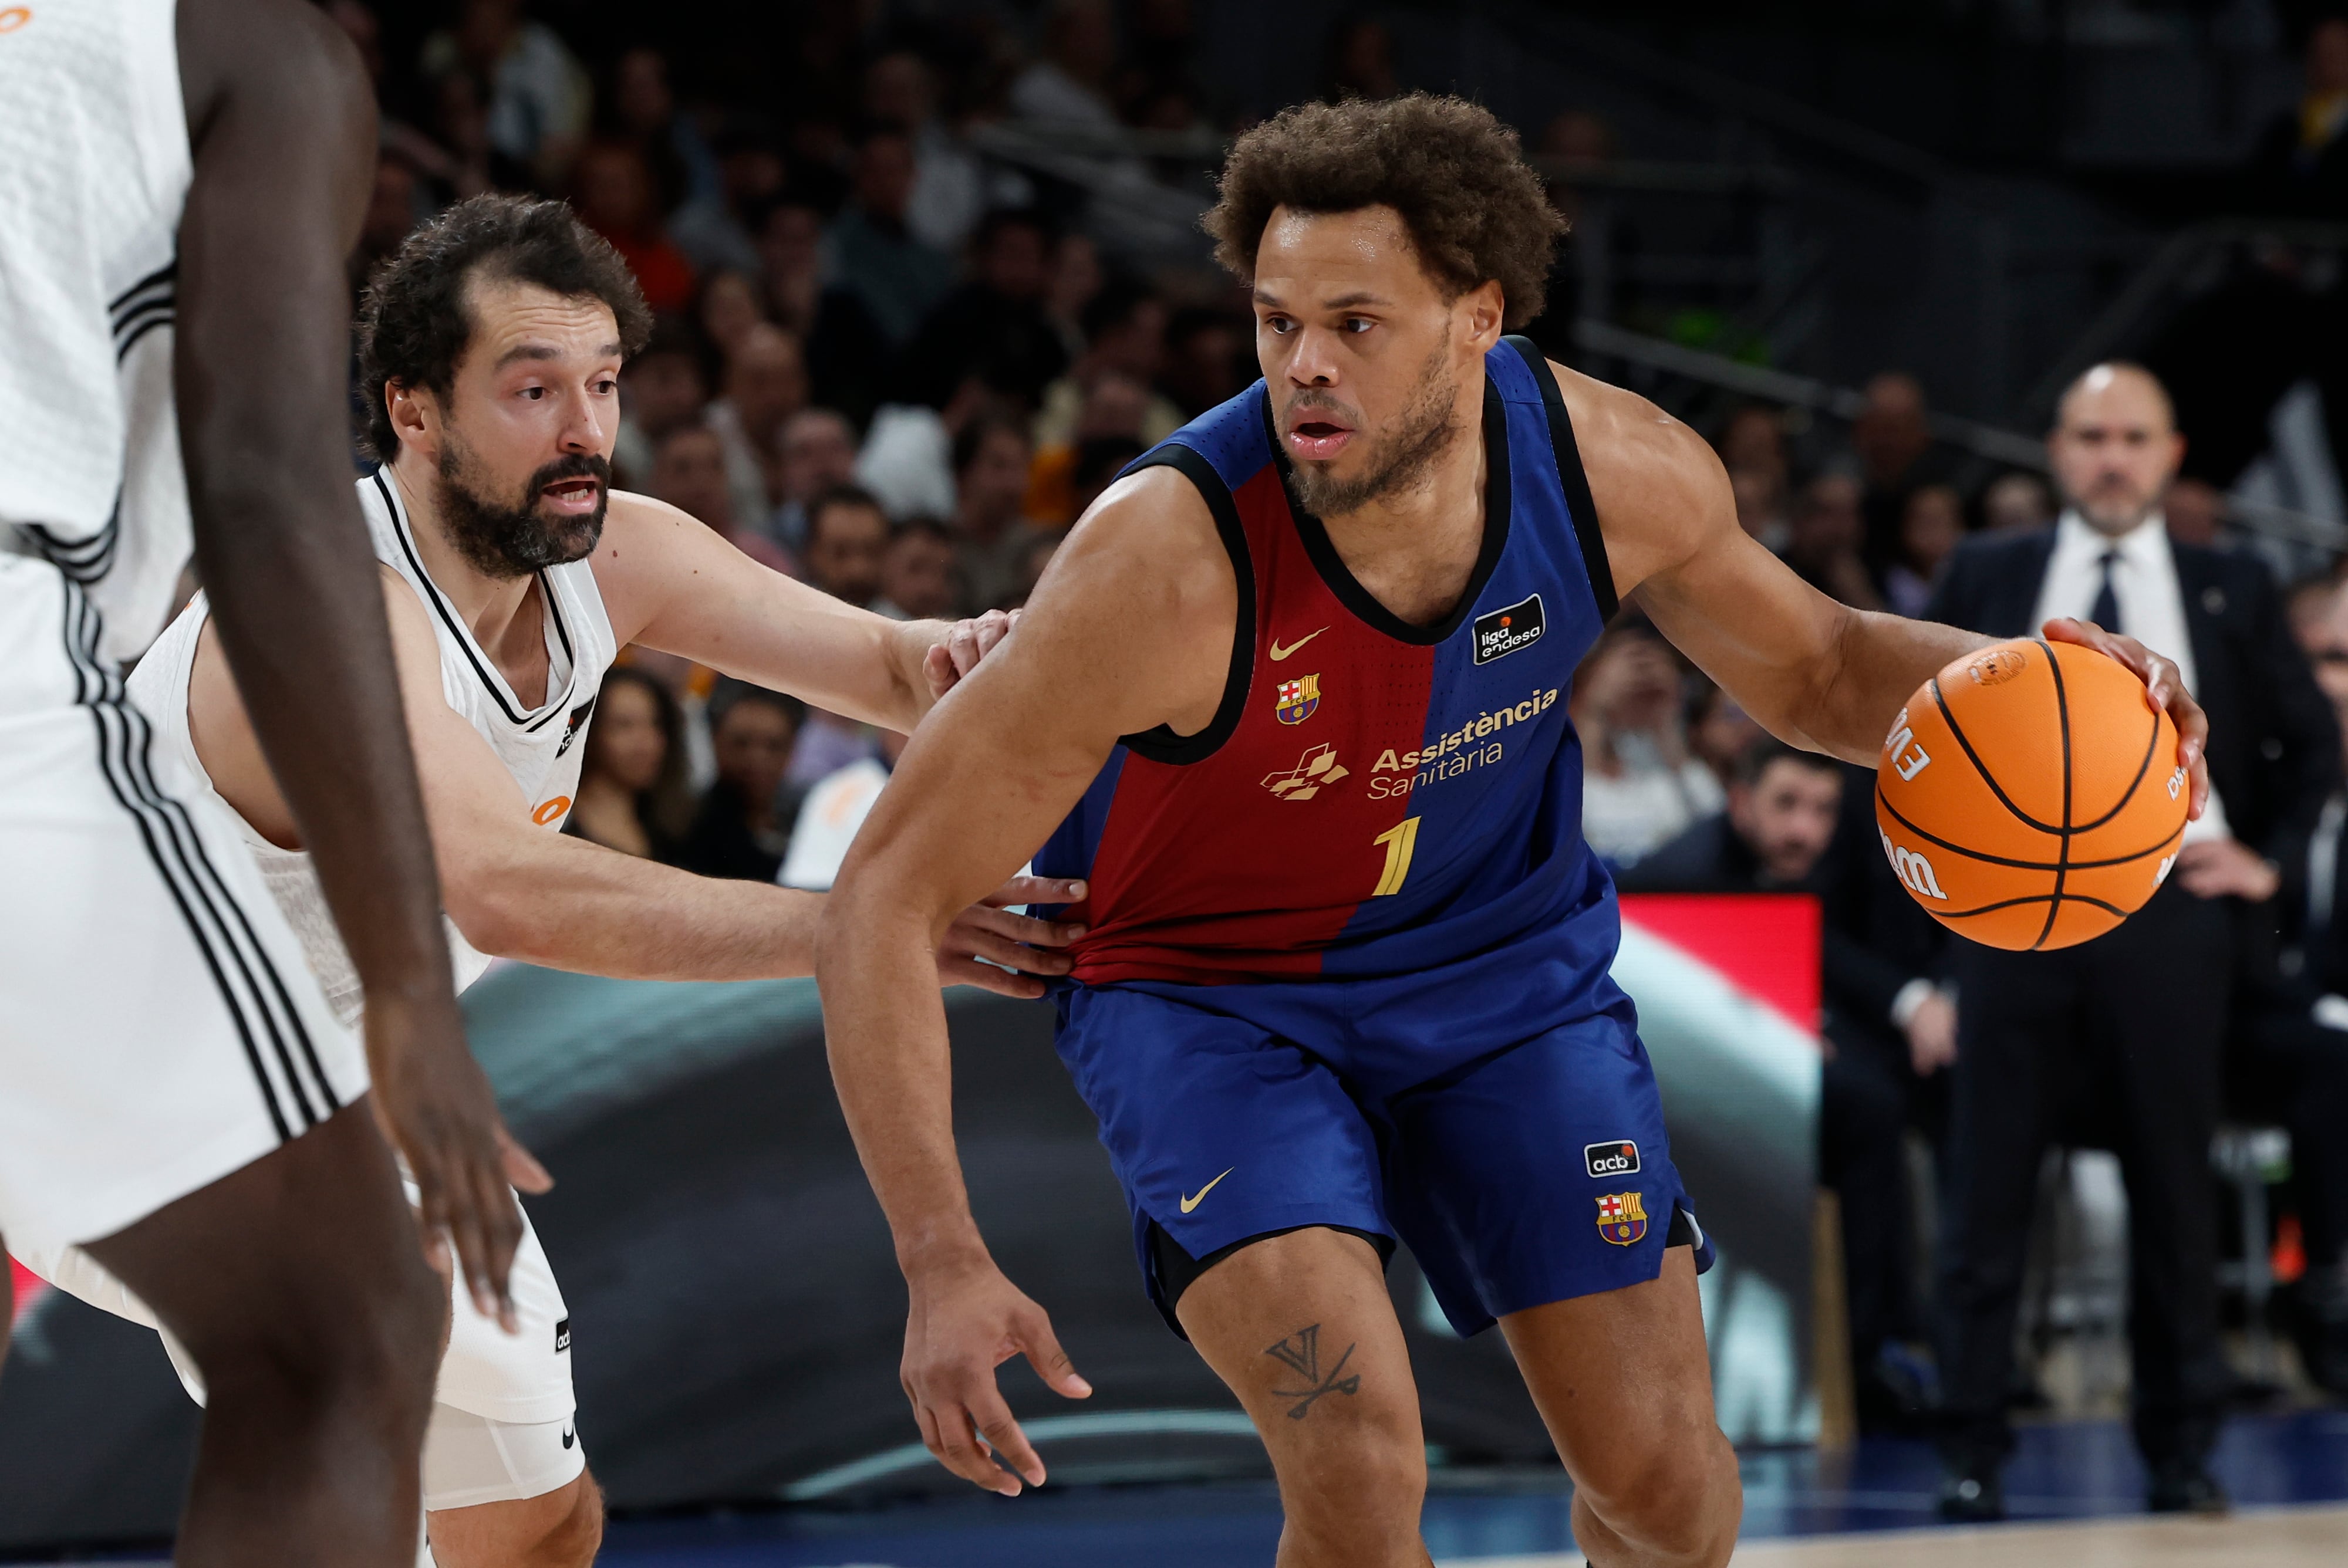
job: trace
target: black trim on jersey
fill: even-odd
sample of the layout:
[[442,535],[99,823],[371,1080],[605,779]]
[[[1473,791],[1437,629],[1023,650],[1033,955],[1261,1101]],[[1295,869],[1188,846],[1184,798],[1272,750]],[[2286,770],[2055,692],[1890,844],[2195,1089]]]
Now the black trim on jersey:
[[455,637],[480,682],[509,720],[525,733],[534,733],[564,710],[575,687],[578,661],[560,610],[559,599],[543,570],[535,573],[544,605],[570,665],[563,689],[559,695],[550,690],[547,704],[535,719],[516,711],[494,672],[485,667],[475,650],[474,641],[423,565],[410,538],[407,520],[379,466],[370,477],[383,496],[402,549],[430,605]]
[[[124,700],[120,680],[98,657],[101,617],[75,581],[65,579],[64,650],[76,675],[76,702],[91,712],[98,741],[98,763],[110,792],[131,817],[211,973],[242,1043],[273,1126],[282,1142],[297,1135],[287,1108],[264,1063],[257,1033],[265,1030],[304,1132],[324,1118],[314,1108],[287,1042],[289,1030],[329,1116],[341,1109],[301,1020],[267,951],[257,939],[242,907],[222,884],[180,802],[160,791],[150,770],[151,729],[141,712]],[[232,968],[242,987],[232,984],[228,971]]]
[[1619,601],[1602,533],[1561,392],[1543,352],[1527,337],[1511,333],[1501,340],[1523,360],[1539,387],[1548,416],[1553,453],[1585,569],[1602,624],[1612,620],[1619,610]]
[[19,526],[41,557],[73,582],[87,588],[103,579],[111,570],[119,539],[120,493],[105,526],[98,532],[79,541],[60,539],[52,530],[41,525],[28,524]]
[[1230,489],[1205,456],[1189,446],[1169,444],[1138,460],[1127,472],[1160,466],[1173,468],[1189,479],[1210,508],[1220,538],[1231,559],[1236,578],[1238,611],[1235,616],[1232,652],[1220,702],[1206,728],[1184,737],[1165,724],[1121,739],[1121,743],[1146,760],[1178,765],[1196,764],[1213,754],[1230,739],[1243,713],[1252,676],[1257,607],[1255,577],[1245,534]]
[[126,360],[131,349],[145,336],[157,328],[175,324],[176,315],[172,302],[166,300],[158,311],[144,314],[119,342],[117,350],[118,366]]
[[118,319],[138,295],[158,284],[175,282],[176,258],[144,276],[115,297],[108,305],[109,316]]
[[1484,528],[1478,556],[1469,579],[1455,606],[1440,620],[1428,626],[1416,626],[1401,619],[1361,585],[1343,561],[1323,522],[1302,505],[1292,483],[1292,472],[1266,397],[1264,414],[1267,434],[1282,478],[1289,507],[1306,552],[1322,579],[1346,609],[1371,628],[1401,642],[1436,646],[1453,635],[1464,624],[1501,559],[1510,528],[1511,480],[1505,405],[1493,383],[1486,376],[1481,431],[1487,456]]

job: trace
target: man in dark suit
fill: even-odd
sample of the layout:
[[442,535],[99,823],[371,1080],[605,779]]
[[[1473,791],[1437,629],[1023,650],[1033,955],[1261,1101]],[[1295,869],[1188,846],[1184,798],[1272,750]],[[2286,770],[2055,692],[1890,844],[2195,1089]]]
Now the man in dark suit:
[[2168,655],[2209,715],[2210,809],[2189,827],[2169,883],[2117,931],[2064,952],[2009,953],[1958,941],[1949,958],[1961,1017],[1940,1274],[1947,1517],[2002,1517],[2000,1470],[2012,1443],[2004,1414],[2014,1323],[2041,1153],[2053,1140],[2106,1142],[2119,1153],[2129,1193],[2135,1434],[2153,1475],[2147,1501],[2155,1511],[2222,1511],[2227,1499],[2205,1465],[2232,1378],[2218,1345],[2213,1190],[2207,1159],[2215,1120],[2239,903],[2271,898],[2280,881],[2271,856],[2317,815],[2338,774],[2340,746],[2331,712],[2289,635],[2275,583],[2257,561],[2171,543],[2158,505],[2184,450],[2164,388],[2140,366],[2107,364],[2088,371],[2065,395],[2048,451],[2066,507],[2054,530],[1974,538],[1954,556],[1926,617],[1997,636],[2029,636],[2055,616],[2090,619]]
[[1839,1196],[1847,1314],[1859,1419],[1866,1430],[1911,1428],[1926,1404],[1926,1375],[1905,1343],[1918,1333],[1904,1133],[1912,1118],[1931,1119],[1928,1079],[1954,1055],[1956,1016],[1932,972],[1938,929],[1900,889],[1879,851],[1867,771],[1764,736],[1737,756],[1725,811],[1702,818],[1617,876],[1623,892],[1805,893],[1818,897],[1822,917],[1822,1031],[1828,1048],[1820,1086],[1819,1180]]

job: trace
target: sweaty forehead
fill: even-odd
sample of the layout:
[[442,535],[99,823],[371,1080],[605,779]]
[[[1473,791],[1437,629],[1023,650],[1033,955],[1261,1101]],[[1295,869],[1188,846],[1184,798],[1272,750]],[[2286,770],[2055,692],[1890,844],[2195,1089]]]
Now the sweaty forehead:
[[1406,224],[1392,207],[1376,205],[1341,212],[1316,212],[1283,206],[1275,209],[1267,222],[1255,263],[1258,292],[1274,294],[1291,307],[1304,307],[1319,297],[1368,288],[1392,299],[1436,292],[1421,264]]
[[536,284],[508,279],[476,279],[467,286],[467,308],[473,327],[465,359],[466,369],[491,370],[513,361],[556,362],[600,361],[619,356],[621,345],[616,320],[610,307],[594,295],[567,296]]

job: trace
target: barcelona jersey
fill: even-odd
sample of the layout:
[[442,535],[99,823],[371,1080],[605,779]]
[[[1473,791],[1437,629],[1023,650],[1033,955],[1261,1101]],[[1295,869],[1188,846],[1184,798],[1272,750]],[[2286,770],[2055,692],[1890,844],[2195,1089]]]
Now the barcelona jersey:
[[1136,464],[1179,469],[1207,498],[1238,578],[1240,611],[1224,699],[1209,728],[1187,738],[1164,730],[1127,737],[1036,861],[1038,874],[1088,878],[1090,898],[1067,913],[1089,929],[1074,948],[1076,980],[1088,985],[1152,979],[1197,985],[1407,975],[1531,940],[1564,959],[1570,972],[1548,977],[1552,1006],[1591,1005],[1617,942],[1609,878],[1581,836],[1581,751],[1565,707],[1571,674],[1613,609],[1612,587],[1570,428],[1539,352],[1510,338],[1487,355],[1482,436],[1488,453],[1484,542],[1466,591],[1451,614],[1425,627],[1401,621],[1353,579],[1320,522],[1293,501],[1262,382],[1179,431]]

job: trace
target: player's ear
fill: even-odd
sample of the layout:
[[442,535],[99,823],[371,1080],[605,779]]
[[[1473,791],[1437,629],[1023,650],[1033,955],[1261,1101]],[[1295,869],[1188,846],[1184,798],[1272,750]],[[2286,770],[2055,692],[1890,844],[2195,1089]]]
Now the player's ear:
[[396,381],[386,381],[383,391],[388,416],[395,431],[402,437],[402,444],[421,444],[428,438],[437,422],[437,409],[427,409],[430,395],[424,389],[411,387]]
[[1462,295],[1457,307],[1463,313],[1467,339],[1479,354],[1494,346],[1502,333],[1506,310],[1505,295],[1499,280],[1488,280]]

